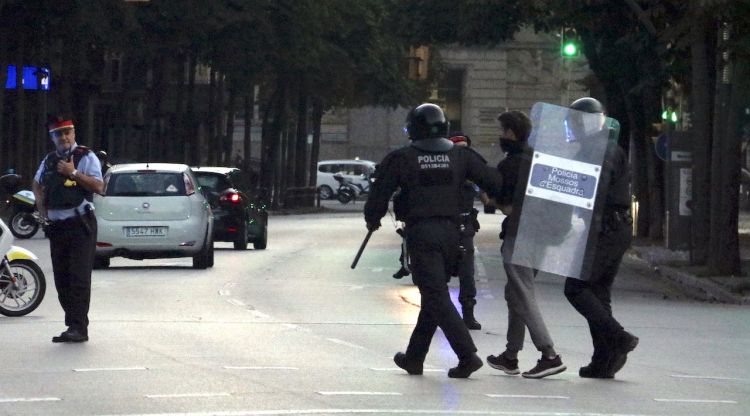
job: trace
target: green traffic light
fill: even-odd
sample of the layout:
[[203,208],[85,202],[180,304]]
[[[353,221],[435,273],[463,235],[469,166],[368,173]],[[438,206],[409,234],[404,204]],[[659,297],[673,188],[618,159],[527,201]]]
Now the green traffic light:
[[576,44],[572,42],[569,42],[563,45],[563,52],[564,56],[565,56],[571,57],[577,55],[578,49]]
[[678,117],[676,112],[673,111],[671,114],[671,121],[675,123],[678,121]]

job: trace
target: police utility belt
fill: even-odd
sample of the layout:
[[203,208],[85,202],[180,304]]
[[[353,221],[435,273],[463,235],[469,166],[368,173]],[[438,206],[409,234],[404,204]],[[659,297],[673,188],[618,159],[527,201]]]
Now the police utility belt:
[[78,223],[82,224],[88,233],[92,233],[88,223],[84,219],[84,217],[93,218],[94,208],[91,204],[87,204],[82,209],[78,207],[74,208],[75,215],[66,219],[50,221],[46,231],[53,233],[73,224]]

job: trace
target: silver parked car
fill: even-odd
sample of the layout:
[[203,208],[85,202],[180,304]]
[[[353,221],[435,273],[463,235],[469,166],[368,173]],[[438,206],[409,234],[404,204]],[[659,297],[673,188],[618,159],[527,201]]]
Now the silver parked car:
[[199,191],[198,182],[188,165],[164,163],[135,163],[111,166],[104,178],[104,195],[94,195],[98,228],[95,263],[94,268],[105,268],[109,266],[111,257],[123,257],[136,260],[159,258],[192,257],[193,268],[202,269],[212,267],[214,262],[213,236],[213,216],[207,198]]

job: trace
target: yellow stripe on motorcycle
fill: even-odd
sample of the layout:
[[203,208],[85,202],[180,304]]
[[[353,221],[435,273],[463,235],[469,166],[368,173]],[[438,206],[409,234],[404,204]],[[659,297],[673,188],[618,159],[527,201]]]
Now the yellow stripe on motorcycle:
[[35,203],[35,201],[18,194],[14,194],[13,197],[14,198],[19,200],[23,202],[33,206]]
[[37,260],[37,257],[30,251],[24,248],[16,246],[11,246],[10,250],[6,254],[10,261],[23,259],[28,260]]

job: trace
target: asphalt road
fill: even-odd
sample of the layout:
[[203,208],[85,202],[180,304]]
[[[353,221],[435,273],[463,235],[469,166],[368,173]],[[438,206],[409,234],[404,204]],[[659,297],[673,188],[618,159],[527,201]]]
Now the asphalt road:
[[[217,243],[216,264],[209,270],[192,270],[190,258],[140,261],[114,259],[110,269],[94,271],[89,343],[74,345],[51,344],[50,338],[64,329],[53,285],[47,241],[39,237],[16,242],[38,254],[50,286],[43,304],[28,317],[0,318],[5,356],[0,367],[0,415],[219,415],[360,414],[581,415],[750,415],[750,308],[697,302],[673,296],[650,275],[626,266],[618,278],[614,299],[615,316],[642,341],[615,380],[579,379],[577,369],[589,361],[591,349],[587,326],[562,295],[562,282],[554,277],[540,277],[537,295],[567,372],[540,381],[506,376],[486,365],[467,380],[448,379],[446,370],[457,362],[440,330],[434,340],[423,376],[410,376],[393,365],[392,354],[404,349],[418,312],[419,296],[408,277],[398,281],[390,277],[398,269],[399,239],[388,216],[372,238],[356,270],[349,267],[366,230],[357,212],[271,216],[268,250],[233,251],[230,243]],[[472,332],[481,357],[503,351],[507,312],[502,292],[505,279],[498,253],[499,216],[481,215],[482,229],[477,240],[478,318],[484,329]],[[522,371],[532,367],[538,356],[529,339],[520,356]]]

